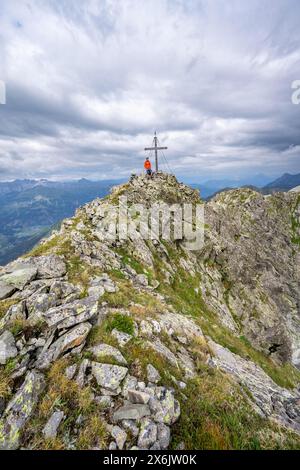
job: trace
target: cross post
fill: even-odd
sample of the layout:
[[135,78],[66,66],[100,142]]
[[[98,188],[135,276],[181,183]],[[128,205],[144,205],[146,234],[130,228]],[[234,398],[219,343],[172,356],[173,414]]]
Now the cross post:
[[169,148],[167,147],[159,147],[158,144],[158,138],[155,130],[154,139],[154,146],[152,147],[148,147],[143,150],[147,151],[151,150],[150,151],[154,150],[155,152],[155,162],[156,172],[158,172],[158,150],[166,150]]

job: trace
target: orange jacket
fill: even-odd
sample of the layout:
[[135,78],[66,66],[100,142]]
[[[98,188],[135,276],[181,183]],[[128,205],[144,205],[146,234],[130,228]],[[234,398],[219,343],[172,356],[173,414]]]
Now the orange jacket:
[[151,169],[151,162],[149,160],[145,160],[144,165],[144,167],[146,170]]

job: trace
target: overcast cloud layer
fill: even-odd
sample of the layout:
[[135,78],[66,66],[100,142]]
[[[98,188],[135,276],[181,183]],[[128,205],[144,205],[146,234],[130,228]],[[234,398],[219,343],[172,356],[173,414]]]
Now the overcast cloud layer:
[[0,0],[0,78],[7,83],[7,105],[0,105],[0,180],[29,177],[60,179],[83,177],[98,179],[123,177],[141,170],[144,156],[143,148],[151,143],[153,131],[157,129],[161,142],[170,148],[166,153],[170,165],[177,176],[202,180],[212,178],[235,177],[261,173],[276,176],[284,172],[300,173],[300,107],[291,103],[291,83],[300,78],[300,4],[299,0],[132,0],[35,0]]

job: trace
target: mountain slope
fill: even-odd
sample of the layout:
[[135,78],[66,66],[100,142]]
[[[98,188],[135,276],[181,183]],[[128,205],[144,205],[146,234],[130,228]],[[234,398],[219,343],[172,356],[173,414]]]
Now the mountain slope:
[[0,183],[0,264],[4,264],[31,249],[42,237],[46,236],[54,225],[64,218],[72,215],[77,207],[97,197],[106,195],[112,185],[112,181],[94,182],[82,179],[78,181],[68,182],[52,182],[45,180],[36,181],[32,180],[19,180],[9,183]]
[[300,185],[300,173],[295,175],[290,175],[292,174],[285,173],[284,175],[272,182],[263,187],[262,190],[264,194],[269,194],[275,192],[281,192],[288,191],[293,188],[299,185]]
[[[204,206],[197,191],[178,183],[173,176],[158,174],[155,178],[133,177],[128,183],[114,188],[110,196],[95,200],[77,210],[73,218],[64,221],[59,229],[26,256],[4,267],[0,273],[0,291],[2,319],[0,325],[0,360],[3,365],[0,377],[0,394],[2,401],[2,415],[0,423],[0,447],[8,449],[21,447],[58,449],[115,448],[255,449],[300,448],[300,395],[297,389],[300,380],[299,365],[299,211],[299,194],[291,193],[264,196],[249,189],[232,190],[218,195]],[[138,225],[138,215],[132,204],[143,204],[149,208],[156,202],[201,204],[205,211],[205,244],[195,252],[187,249],[185,240],[145,239],[142,235],[143,219],[138,231],[120,239],[108,236],[103,227],[103,218],[109,213],[106,223],[114,221],[114,212],[108,212],[112,205],[117,205],[121,196],[130,209],[130,222]]]

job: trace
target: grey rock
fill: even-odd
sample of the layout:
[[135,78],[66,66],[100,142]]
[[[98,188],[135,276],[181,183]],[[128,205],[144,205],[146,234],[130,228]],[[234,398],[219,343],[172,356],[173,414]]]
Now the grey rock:
[[45,349],[47,342],[36,362],[36,367],[40,369],[45,369],[49,367],[52,361],[57,359],[64,353],[83,344],[92,326],[90,323],[86,322],[76,326],[68,331],[63,335],[58,338],[49,348],[50,349]]
[[0,279],[0,300],[3,300],[8,298],[12,296],[13,293],[17,290],[15,286],[8,284]]
[[151,396],[148,394],[141,391],[129,389],[128,392],[128,396],[129,400],[131,403],[146,404],[148,403]]
[[149,416],[151,413],[148,405],[136,404],[128,404],[130,405],[125,405],[121,407],[118,410],[117,409],[113,415],[113,420],[115,421],[132,420],[139,420],[145,416]]
[[109,450],[117,450],[117,446],[116,442],[112,441],[109,445]]
[[0,331],[2,331],[8,324],[19,320],[21,321],[26,320],[26,306],[25,301],[22,301],[18,303],[11,306],[8,310],[4,317],[0,319]]
[[169,390],[166,389],[160,393],[158,398],[150,398],[149,402],[149,406],[151,410],[154,421],[159,423],[163,423],[169,425],[174,424],[178,419],[180,415],[180,405],[178,401],[174,398],[174,394]]
[[50,327],[57,327],[61,329],[70,327],[83,322],[91,319],[97,315],[98,311],[98,302],[94,299],[89,297],[74,302],[57,307],[52,308],[43,314],[44,319]]
[[0,364],[4,364],[6,363],[8,359],[16,357],[18,355],[18,351],[15,345],[15,341],[14,337],[10,331],[6,330],[1,334],[0,339]]
[[92,362],[92,373],[96,380],[99,386],[115,391],[120,385],[120,384],[125,377],[128,371],[128,369],[122,366],[113,365],[109,364],[104,364],[96,362]]
[[158,353],[167,359],[173,366],[178,367],[178,362],[176,357],[172,351],[171,352],[169,348],[167,348],[158,338],[153,341],[147,341],[147,345],[157,352]]
[[151,421],[152,420],[148,418],[144,418],[141,420],[141,424],[140,431],[137,444],[139,448],[146,449],[148,449],[156,442],[157,438],[157,425]]
[[139,433],[139,430],[138,425],[137,427],[134,420],[125,419],[127,420],[122,420],[121,424],[124,429],[130,432],[130,433],[133,437],[137,437]]
[[110,408],[113,404],[113,399],[109,396],[97,396],[99,397],[95,397],[95,401],[101,408],[105,410],[106,409]]
[[37,275],[39,279],[47,279],[58,278],[63,277],[66,273],[66,265],[62,257],[54,254],[44,255],[45,256],[34,257],[30,258],[30,263],[34,264],[38,271]]
[[55,438],[57,435],[58,428],[60,424],[64,417],[64,413],[61,411],[55,411],[50,417],[42,431],[45,438],[48,439]]
[[105,291],[104,287],[100,285],[98,286],[92,286],[88,288],[88,294],[90,297],[94,297],[98,299],[102,296],[104,295]]
[[112,437],[115,439],[118,449],[122,450],[126,441],[127,437],[127,435],[125,431],[121,428],[118,426],[113,426],[111,433]]
[[154,383],[158,383],[161,379],[161,377],[159,373],[155,367],[150,364],[148,364],[147,367],[147,377],[148,381]]
[[24,289],[25,286],[36,277],[37,273],[37,269],[33,266],[31,267],[26,267],[1,276],[0,281],[6,284],[14,287],[15,289],[20,290]]
[[65,374],[68,379],[72,380],[74,377],[76,373],[77,369],[77,364],[72,364],[74,365],[68,366],[65,370]]
[[76,382],[80,388],[83,388],[85,384],[85,379],[87,368],[91,366],[91,361],[88,359],[83,359],[79,367],[79,369],[78,374],[76,378]]
[[19,446],[19,440],[21,431],[32,414],[34,410],[40,395],[44,389],[45,385],[44,377],[41,373],[34,371],[28,372],[21,387],[10,401],[7,406],[0,421],[0,450],[8,450],[17,449]]
[[161,449],[160,445],[158,441],[156,441],[150,448],[150,450],[161,450]]
[[103,344],[96,345],[88,349],[98,358],[96,359],[100,359],[108,356],[112,356],[115,360],[121,364],[126,365],[127,363],[126,359],[124,357],[120,351],[114,347],[107,344],[101,343]]
[[153,333],[153,329],[151,323],[145,320],[142,320],[140,323],[140,335],[146,337],[151,337]]
[[128,390],[131,389],[136,389],[137,387],[138,381],[136,377],[129,375],[127,375],[123,383],[123,385],[122,394],[124,398],[128,399]]
[[142,286],[147,287],[148,285],[148,279],[146,275],[142,274],[138,274],[137,276],[136,274],[135,281]]
[[116,339],[118,343],[121,347],[124,347],[132,338],[132,336],[126,333],[120,331],[116,329],[113,329],[112,334]]
[[162,423],[158,423],[157,426],[157,437],[159,445],[162,450],[168,449],[170,442],[171,433],[169,427]]

